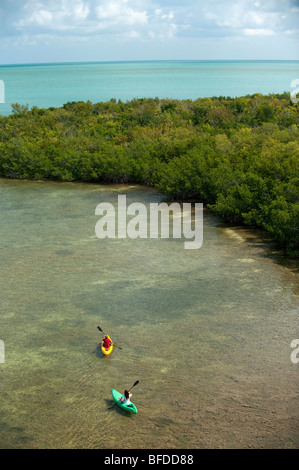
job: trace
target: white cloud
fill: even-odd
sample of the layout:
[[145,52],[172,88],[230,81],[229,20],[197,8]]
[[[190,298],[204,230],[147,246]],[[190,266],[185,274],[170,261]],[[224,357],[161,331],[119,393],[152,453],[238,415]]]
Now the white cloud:
[[148,20],[148,15],[146,11],[139,11],[136,9],[130,7],[128,0],[115,0],[109,1],[110,0],[103,2],[95,8],[96,16],[98,20],[108,21],[111,24],[138,25],[142,25],[147,24]]
[[287,8],[288,0],[282,2],[266,0],[262,2],[257,1],[253,2],[249,0],[241,0],[237,2],[229,0],[223,3],[215,2],[211,2],[203,8],[203,13],[205,18],[210,25],[210,27],[214,26],[225,30],[225,35],[245,35],[249,36],[256,35],[271,35],[275,32],[281,32],[287,29],[284,25],[290,18],[290,9]]
[[14,22],[14,26],[18,29],[23,29],[35,27],[39,28],[57,30],[73,29],[86,20],[90,11],[87,3],[82,0],[63,0],[58,4],[54,1],[44,2],[42,3],[37,0],[30,0],[23,6],[24,14],[18,21]]
[[57,32],[67,34],[74,34],[90,36],[106,33],[117,37],[121,35],[125,37],[149,39],[152,37],[167,38],[173,37],[177,29],[174,19],[174,12],[166,8],[156,8],[156,4],[152,4],[152,0],[36,0],[26,0],[18,20],[13,23],[15,28],[25,34],[48,34]]
[[41,9],[41,10],[34,12],[31,16],[29,20],[30,21],[39,25],[39,26],[43,26],[46,25],[52,21],[53,17],[52,13],[46,10]]
[[[200,36],[213,37],[247,36],[254,35],[253,29],[257,35],[268,35],[270,30],[276,33],[297,29],[296,20],[298,9],[297,0],[228,0],[224,1],[214,0],[207,2],[203,0],[171,0],[96,0],[13,0],[22,5],[19,9],[13,24],[16,29],[26,34],[46,34],[53,31],[92,36],[101,32],[106,32],[110,35],[118,35],[122,33],[133,37],[137,34],[143,38],[160,37],[168,38],[178,36],[196,37]],[[6,5],[11,5],[11,0],[0,0],[0,10],[3,1]]]
[[[84,59],[88,56],[99,58],[104,54],[110,58],[109,52],[114,50],[117,57],[121,57],[124,50],[124,57],[146,56],[152,58],[161,56],[164,49],[166,57],[177,57],[182,58],[186,55],[197,57],[209,56],[209,48],[214,52],[214,56],[225,57],[229,56],[246,57],[245,50],[250,58],[262,53],[263,47],[268,48],[264,55],[276,56],[282,50],[289,50],[289,56],[298,57],[298,49],[295,45],[296,36],[298,36],[299,8],[298,0],[123,0],[0,0],[0,17],[1,61],[11,61],[9,47],[16,42],[19,44],[18,55],[22,58],[23,46],[26,54],[42,48],[47,54],[50,49],[54,57],[64,50]],[[261,44],[261,50],[255,49],[258,40]],[[4,59],[3,49],[8,58]]]
[[140,33],[136,32],[138,31],[132,30],[128,33],[128,37],[134,39],[138,38],[140,37]]
[[254,29],[250,29],[246,28],[245,30],[244,28],[244,35],[247,36],[270,36],[274,35],[274,31],[270,29],[264,29],[260,28]]
[[286,35],[290,36],[294,35],[298,35],[298,30],[296,29],[292,29],[290,30],[286,30],[285,33]]

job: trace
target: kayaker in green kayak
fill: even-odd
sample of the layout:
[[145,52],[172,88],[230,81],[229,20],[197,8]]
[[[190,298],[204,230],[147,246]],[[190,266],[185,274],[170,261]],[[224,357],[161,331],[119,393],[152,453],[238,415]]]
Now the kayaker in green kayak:
[[132,396],[133,395],[129,392],[134,386],[138,385],[139,381],[137,380],[134,384],[129,390],[125,390],[123,394],[114,389],[112,389],[112,395],[114,402],[115,402],[113,406],[108,409],[112,409],[115,405],[117,405],[125,410],[136,414],[138,412],[137,408],[130,400]]
[[130,397],[131,399],[132,395],[128,390],[125,390],[124,393],[125,394],[121,397],[120,402],[125,405],[127,405],[131,404]]

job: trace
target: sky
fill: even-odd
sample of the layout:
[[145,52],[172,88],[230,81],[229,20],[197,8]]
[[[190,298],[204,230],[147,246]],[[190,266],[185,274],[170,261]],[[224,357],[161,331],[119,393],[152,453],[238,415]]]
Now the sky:
[[0,0],[0,64],[63,62],[137,60],[278,60],[299,60],[299,0],[154,0]]

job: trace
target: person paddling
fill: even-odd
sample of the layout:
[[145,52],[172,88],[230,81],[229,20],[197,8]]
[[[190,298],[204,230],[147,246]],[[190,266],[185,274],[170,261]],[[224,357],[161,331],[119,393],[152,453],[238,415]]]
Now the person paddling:
[[103,347],[107,350],[114,344],[110,338],[109,339],[108,335],[105,335],[103,341],[102,339],[103,345]]
[[126,405],[127,405],[131,404],[130,397],[131,399],[132,395],[128,390],[125,390],[124,393],[123,397],[120,400],[120,402]]

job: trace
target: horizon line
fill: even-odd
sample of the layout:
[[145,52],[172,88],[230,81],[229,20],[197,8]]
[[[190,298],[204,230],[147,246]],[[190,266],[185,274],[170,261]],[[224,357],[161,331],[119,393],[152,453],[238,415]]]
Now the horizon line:
[[14,63],[10,63],[0,64],[0,67],[15,66],[31,66],[64,65],[94,64],[106,63],[104,64],[113,63],[133,63],[156,62],[299,62],[299,59],[130,59],[128,60],[117,60],[79,61],[69,61],[47,62],[34,62]]

